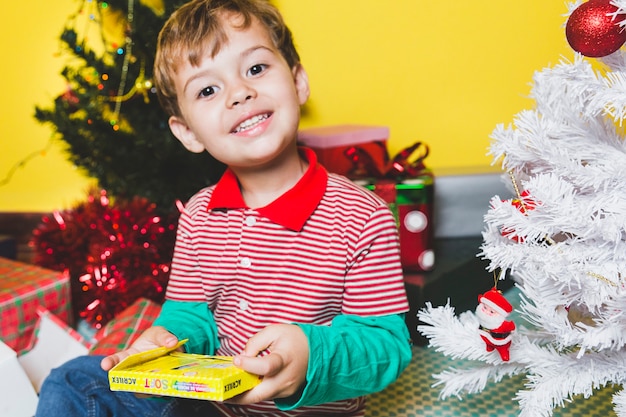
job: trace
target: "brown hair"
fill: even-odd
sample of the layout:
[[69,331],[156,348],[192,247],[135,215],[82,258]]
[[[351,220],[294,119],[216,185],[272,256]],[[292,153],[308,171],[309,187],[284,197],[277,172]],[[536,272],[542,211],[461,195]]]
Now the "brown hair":
[[273,42],[291,68],[297,65],[300,61],[290,30],[285,24],[279,11],[266,0],[194,0],[183,5],[171,15],[159,33],[154,66],[154,80],[159,100],[164,110],[170,115],[181,116],[179,108],[173,78],[179,64],[186,61],[193,65],[198,65],[208,49],[213,57],[218,53],[222,45],[227,41],[221,17],[226,13],[234,13],[240,15],[243,21],[239,28],[245,29],[249,27],[255,17],[267,29]]

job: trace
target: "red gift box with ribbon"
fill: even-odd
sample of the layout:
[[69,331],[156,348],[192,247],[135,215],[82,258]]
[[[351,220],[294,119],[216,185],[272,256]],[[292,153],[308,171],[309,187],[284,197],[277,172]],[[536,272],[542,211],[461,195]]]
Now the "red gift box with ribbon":
[[314,150],[320,163],[330,172],[348,176],[353,166],[351,160],[345,157],[345,151],[353,146],[357,146],[369,155],[372,163],[379,169],[383,169],[388,162],[388,157],[386,144],[389,134],[389,128],[381,126],[351,125],[337,125],[333,126],[316,127],[300,130],[298,134],[298,139],[301,144]]
[[345,150],[345,156],[352,162],[352,168],[347,175],[360,184],[373,191],[387,203],[396,217],[400,239],[401,262],[404,270],[412,272],[419,271],[429,271],[435,267],[433,210],[434,196],[434,178],[431,171],[425,166],[424,161],[428,154],[429,150],[427,145],[421,142],[417,142],[404,149],[392,158],[383,169],[379,168],[366,150],[357,146],[351,147]]

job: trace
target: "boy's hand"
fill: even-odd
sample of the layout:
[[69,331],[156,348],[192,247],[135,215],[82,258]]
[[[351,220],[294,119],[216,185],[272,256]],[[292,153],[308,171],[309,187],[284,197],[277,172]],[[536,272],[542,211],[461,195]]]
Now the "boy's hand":
[[114,366],[127,357],[132,354],[160,347],[172,347],[178,342],[178,338],[164,328],[159,326],[155,326],[147,329],[140,335],[130,347],[125,350],[112,354],[102,359],[101,364],[101,368],[106,371],[110,370]]
[[[288,397],[298,392],[305,383],[309,356],[308,340],[303,331],[297,325],[283,324],[269,325],[250,339],[241,355],[235,356],[234,364],[248,372],[264,377],[261,383],[249,391],[228,400],[228,402],[240,404],[250,404],[266,400]],[[256,356],[265,350],[269,350],[269,354],[262,357]]]

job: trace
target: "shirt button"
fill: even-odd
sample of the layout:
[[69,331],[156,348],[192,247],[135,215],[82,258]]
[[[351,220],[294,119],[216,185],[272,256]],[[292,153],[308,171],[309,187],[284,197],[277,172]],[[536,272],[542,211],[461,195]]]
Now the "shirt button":
[[243,311],[247,310],[249,306],[248,302],[245,300],[240,300],[238,304],[239,304],[239,309]]
[[240,265],[245,268],[247,268],[251,266],[252,264],[252,262],[250,258],[248,257],[243,257],[240,261]]
[[256,218],[253,216],[247,216],[245,220],[245,224],[250,227],[255,225],[256,221]]

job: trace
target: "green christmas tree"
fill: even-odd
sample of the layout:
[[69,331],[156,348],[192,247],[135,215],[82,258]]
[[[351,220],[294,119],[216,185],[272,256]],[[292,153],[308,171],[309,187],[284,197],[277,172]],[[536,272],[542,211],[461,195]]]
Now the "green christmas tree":
[[65,144],[70,161],[96,180],[101,190],[93,190],[75,207],[46,216],[33,233],[32,245],[35,251],[34,263],[48,268],[70,271],[74,317],[84,319],[98,329],[140,297],[145,297],[158,302],[163,301],[173,249],[179,202],[184,204],[196,191],[215,182],[225,168],[207,153],[195,154],[188,151],[171,135],[166,116],[160,107],[152,82],[152,72],[158,33],[167,18],[184,1],[158,0],[77,0],[78,10],[68,18],[60,38],[64,56],[69,62],[61,72],[69,87],[47,108],[36,107],[35,117],[38,121],[50,124]]
[[[154,1],[124,0],[99,1],[82,0],[76,13],[70,16],[60,38],[71,62],[62,71],[62,76],[67,80],[68,90],[57,97],[50,108],[36,108],[35,116],[38,121],[51,124],[61,141],[66,142],[69,160],[91,177],[113,197],[128,198],[143,197],[156,204],[160,211],[173,211],[177,200],[184,202],[196,191],[216,181],[225,168],[207,153],[193,154],[186,150],[170,133],[166,115],[160,108],[151,79],[158,32],[167,18],[183,1],[159,0]],[[89,38],[88,33],[99,33],[100,39]]]

